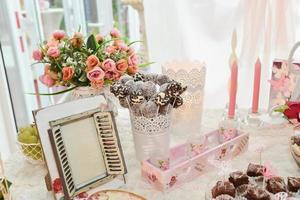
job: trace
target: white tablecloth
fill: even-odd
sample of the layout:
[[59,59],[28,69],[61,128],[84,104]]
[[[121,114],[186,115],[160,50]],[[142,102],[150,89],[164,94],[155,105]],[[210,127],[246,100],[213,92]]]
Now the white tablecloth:
[[[120,138],[128,170],[127,181],[127,185],[123,188],[144,196],[150,200],[175,200],[190,199],[188,200],[204,199],[205,189],[216,180],[217,175],[217,171],[213,170],[205,175],[198,177],[191,182],[187,183],[181,187],[169,192],[165,193],[154,190],[145,182],[141,180],[139,163],[136,161],[130,124],[129,116],[126,110],[120,110],[117,122]],[[263,153],[263,161],[268,162],[277,169],[279,175],[283,176],[287,176],[291,175],[300,177],[300,172],[298,167],[294,161],[289,150],[289,137],[293,134],[293,130],[291,126],[287,126],[277,129],[265,128],[258,130],[250,130],[250,146],[248,151],[242,155],[236,158],[232,162],[233,169],[245,170],[249,162],[259,163],[258,154],[251,150],[253,145],[265,145],[266,148]],[[33,165],[24,160],[21,154],[17,153],[5,162],[6,173],[9,180],[13,182],[13,186],[11,188],[13,200],[50,200],[54,199],[50,192],[47,191],[44,182],[44,177],[46,173],[45,166],[39,166]],[[202,133],[216,129],[222,112],[221,110],[208,110],[203,114]],[[184,142],[187,136],[183,134],[174,136],[175,141],[179,141]]]

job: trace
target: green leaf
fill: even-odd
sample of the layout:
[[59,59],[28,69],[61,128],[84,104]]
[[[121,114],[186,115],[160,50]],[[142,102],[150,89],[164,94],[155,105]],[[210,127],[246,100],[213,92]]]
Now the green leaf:
[[139,43],[143,43],[143,41],[141,40],[137,41],[134,41],[128,44],[128,46],[131,46],[132,44]]
[[89,36],[87,40],[87,48],[89,49],[93,49],[91,50],[96,51],[99,45],[96,41],[96,39],[94,35],[93,34]]
[[155,63],[156,62],[149,62],[145,63],[139,64],[139,67],[142,68],[143,68]]
[[108,79],[104,80],[104,84],[107,85],[109,85],[113,83],[113,81],[111,80],[106,80]]
[[30,95],[34,95],[49,96],[56,95],[63,94],[63,93],[71,91],[78,87],[79,86],[73,86],[75,87],[68,88],[68,89],[53,93],[26,93],[26,94]]
[[290,107],[286,105],[286,104],[281,106],[280,106],[274,110],[274,112],[278,112],[282,113],[287,109]]

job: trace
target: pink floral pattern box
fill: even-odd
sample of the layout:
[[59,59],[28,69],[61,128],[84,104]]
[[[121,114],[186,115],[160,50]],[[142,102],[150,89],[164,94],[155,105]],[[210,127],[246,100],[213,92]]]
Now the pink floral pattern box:
[[[285,60],[280,60],[276,59],[278,60],[274,60],[272,68],[272,76],[270,81],[270,92],[269,105],[269,109],[270,109],[275,106],[280,105],[284,105],[287,99],[290,98],[292,93],[295,92],[300,92],[298,91],[294,91],[296,83],[300,76],[290,72],[288,65],[288,62]],[[298,62],[294,61],[292,66],[296,69],[300,71],[300,61]],[[297,99],[297,101],[300,101],[300,95]]]

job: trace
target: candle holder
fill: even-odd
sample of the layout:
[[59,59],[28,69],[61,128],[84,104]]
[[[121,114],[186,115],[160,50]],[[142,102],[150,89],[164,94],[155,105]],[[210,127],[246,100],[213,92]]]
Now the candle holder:
[[259,111],[255,113],[252,112],[252,109],[250,109],[247,115],[243,120],[242,123],[247,126],[252,127],[260,128],[262,126],[262,122],[261,117],[262,115],[260,111]]
[[239,124],[239,120],[238,122],[237,118],[231,118],[225,117],[227,118],[223,118],[219,123],[219,138],[218,138],[220,143],[223,143],[230,140],[234,138],[238,135]]
[[[227,103],[223,111],[222,118],[223,119],[227,119],[228,117],[228,115],[229,103]],[[235,110],[235,115],[234,119],[237,121],[240,121],[240,115],[238,106],[236,103]]]

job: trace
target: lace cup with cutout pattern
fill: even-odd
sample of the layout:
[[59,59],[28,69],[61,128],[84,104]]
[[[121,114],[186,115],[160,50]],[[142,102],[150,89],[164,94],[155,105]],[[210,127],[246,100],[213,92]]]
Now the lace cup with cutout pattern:
[[180,133],[187,131],[192,132],[199,132],[201,127],[202,114],[203,110],[203,100],[205,81],[206,73],[206,69],[205,64],[198,61],[174,61],[165,64],[162,68],[163,74],[167,75],[171,78],[181,83],[185,86],[187,86],[187,89],[182,95],[184,102],[182,106],[177,109],[173,109],[173,126],[172,131]]

